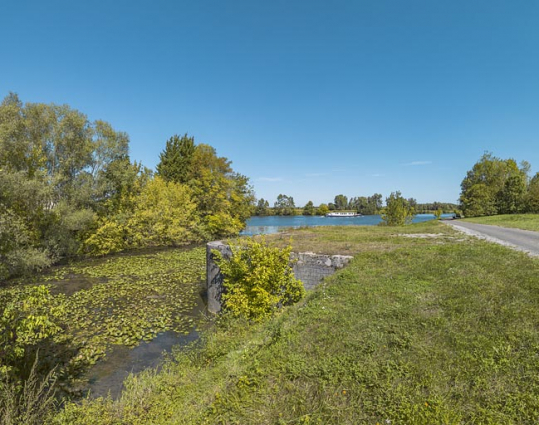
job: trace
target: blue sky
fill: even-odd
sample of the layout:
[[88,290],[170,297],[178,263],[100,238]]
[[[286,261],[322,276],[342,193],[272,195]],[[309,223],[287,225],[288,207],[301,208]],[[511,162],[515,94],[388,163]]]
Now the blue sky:
[[199,143],[212,144],[219,154],[232,160],[234,169],[250,177],[257,195],[273,203],[280,192],[294,197],[297,205],[332,201],[335,195],[360,196],[378,192],[386,196],[395,189],[420,201],[457,201],[463,176],[486,150],[499,157],[531,161],[533,174],[539,170],[539,1],[511,1],[351,0],[343,1],[295,0],[103,1],[19,1],[3,1],[0,14],[0,98],[13,90],[25,102],[65,103],[87,114],[90,119],[103,119],[131,136],[130,157],[153,169],[169,136],[188,133]]

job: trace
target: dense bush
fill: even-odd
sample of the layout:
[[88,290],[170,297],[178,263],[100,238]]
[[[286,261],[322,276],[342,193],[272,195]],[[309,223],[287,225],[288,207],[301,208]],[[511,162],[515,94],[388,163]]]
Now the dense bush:
[[415,214],[415,210],[410,204],[409,200],[402,197],[401,193],[398,191],[391,194],[386,200],[386,207],[382,211],[381,216],[382,220],[381,225],[396,226],[410,224]]
[[120,211],[116,214],[107,216],[100,219],[98,228],[85,240],[85,247],[88,252],[98,255],[102,255],[131,248],[165,245],[180,245],[199,240],[197,232],[198,218],[196,214],[196,206],[192,198],[189,188],[180,183],[166,182],[159,177],[155,177],[146,183],[144,187],[136,189],[137,195],[125,194],[129,197],[134,197],[132,208]]
[[63,330],[59,324],[64,313],[63,307],[59,305],[46,286],[38,286],[14,287],[0,292],[0,374],[13,377],[20,375],[27,356],[34,357],[40,343],[61,334]]
[[218,251],[214,251],[219,266],[224,276],[224,284],[225,292],[222,297],[225,309],[236,316],[242,316],[255,321],[261,320],[271,315],[280,307],[298,302],[305,294],[302,282],[295,279],[290,261],[291,245],[284,249],[274,248],[267,245],[264,240],[260,242],[250,239],[242,239],[236,244],[231,244],[232,255],[230,259],[225,259]]

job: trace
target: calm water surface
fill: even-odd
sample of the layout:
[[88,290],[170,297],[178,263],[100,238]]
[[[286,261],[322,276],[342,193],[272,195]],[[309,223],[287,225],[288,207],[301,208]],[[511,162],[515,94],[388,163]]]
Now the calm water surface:
[[[174,347],[185,346],[197,340],[200,336],[197,327],[193,326],[188,329],[188,333],[182,334],[171,331],[161,333],[155,338],[148,342],[142,342],[136,347],[117,346],[93,367],[92,367],[87,375],[89,379],[89,385],[85,391],[86,395],[92,398],[111,396],[115,400],[121,395],[125,378],[132,373],[137,373],[149,368],[159,367],[164,358],[164,354],[171,352]],[[206,312],[206,304],[200,294],[194,295],[196,306],[186,315],[194,318]]]
[[[267,234],[275,233],[288,228],[310,227],[317,226],[346,226],[350,225],[367,226],[377,225],[382,221],[380,215],[369,215],[357,217],[336,217],[314,216],[265,216],[261,217],[257,216],[252,217],[246,222],[246,227],[242,232],[243,235]],[[419,214],[414,217],[413,222],[417,223],[435,219],[434,214]],[[452,217],[454,214],[443,214],[442,217]]]

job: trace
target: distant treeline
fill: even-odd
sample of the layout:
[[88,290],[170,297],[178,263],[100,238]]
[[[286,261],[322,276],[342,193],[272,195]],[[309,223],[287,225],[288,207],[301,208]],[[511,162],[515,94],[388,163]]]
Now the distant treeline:
[[[348,197],[342,194],[335,196],[334,201],[315,206],[311,200],[303,207],[296,207],[293,197],[282,194],[281,193],[271,207],[268,200],[261,198],[257,203],[254,214],[258,216],[273,215],[304,215],[308,216],[315,215],[324,215],[331,211],[351,211],[366,215],[372,215],[381,213],[383,208],[383,198],[381,194],[376,193],[371,196]],[[452,213],[459,207],[456,204],[437,202],[419,204],[413,197],[406,200],[416,213],[433,213],[437,211],[441,211],[445,213]]]
[[217,155],[213,147],[203,144],[195,145],[193,137],[172,137],[161,154],[156,173],[130,160],[128,152],[129,139],[128,134],[114,130],[110,124],[102,120],[90,121],[84,114],[65,105],[22,103],[16,94],[9,94],[0,105],[0,280],[10,276],[44,268],[62,258],[83,254],[101,255],[126,249],[160,245],[178,245],[237,234],[242,229],[254,206],[254,194],[247,178],[234,172],[228,159]]

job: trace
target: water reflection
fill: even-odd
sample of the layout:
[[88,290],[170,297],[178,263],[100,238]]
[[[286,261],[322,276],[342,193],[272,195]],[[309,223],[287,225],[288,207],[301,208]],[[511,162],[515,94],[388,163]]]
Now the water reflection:
[[89,375],[89,386],[88,393],[91,398],[104,397],[110,395],[113,399],[117,399],[120,395],[123,388],[123,382],[130,373],[137,373],[149,368],[157,368],[163,360],[163,353],[170,353],[174,346],[185,346],[199,338],[199,334],[197,330],[192,328],[188,334],[184,335],[169,331],[160,334],[150,342],[144,342],[132,349],[124,346],[119,346],[109,353],[105,359],[97,363],[92,369]]

